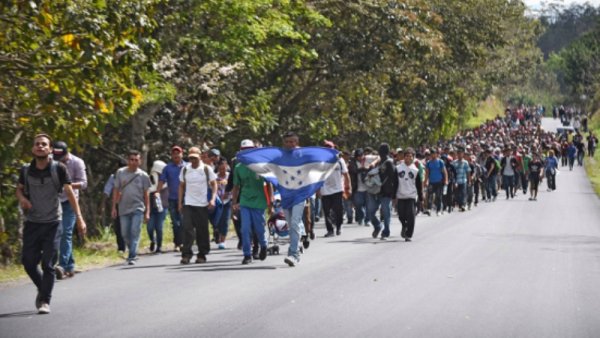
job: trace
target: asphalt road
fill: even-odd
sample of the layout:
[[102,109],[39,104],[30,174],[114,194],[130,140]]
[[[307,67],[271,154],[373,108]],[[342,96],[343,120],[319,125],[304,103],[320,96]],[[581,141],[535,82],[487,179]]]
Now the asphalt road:
[[135,267],[121,265],[80,273],[73,279],[56,282],[51,315],[37,315],[34,308],[35,287],[30,283],[0,290],[0,337],[355,337],[600,337],[600,201],[593,192],[582,168],[577,166],[572,172],[562,169],[557,178],[557,191],[541,191],[537,203],[520,194],[514,199],[481,204],[469,212],[448,214],[438,217],[418,216],[413,243],[406,243],[399,238],[400,227],[397,219],[393,219],[391,240],[372,240],[370,228],[347,224],[341,236],[325,240],[323,225],[316,231],[319,236],[303,256],[299,266],[292,268],[283,263],[284,256],[270,256],[264,261],[241,266],[241,252],[234,249],[211,252],[207,264],[181,266],[175,253],[142,257]]

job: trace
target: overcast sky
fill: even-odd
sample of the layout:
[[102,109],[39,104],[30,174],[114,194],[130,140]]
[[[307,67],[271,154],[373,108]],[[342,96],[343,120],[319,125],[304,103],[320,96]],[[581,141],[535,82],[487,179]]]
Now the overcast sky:
[[[557,0],[553,0],[552,2],[562,3],[567,6],[568,6],[574,3],[581,4],[588,2],[593,5],[595,6],[599,6],[600,4],[600,0],[561,0],[563,1]],[[548,3],[550,1],[538,0],[523,0],[524,3],[529,7],[533,9],[537,9],[537,8],[541,7],[542,2]]]

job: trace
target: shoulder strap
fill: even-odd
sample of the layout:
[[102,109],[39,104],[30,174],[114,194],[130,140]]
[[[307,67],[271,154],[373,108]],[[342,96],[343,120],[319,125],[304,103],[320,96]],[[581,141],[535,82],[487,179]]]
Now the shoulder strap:
[[30,164],[25,164],[23,167],[24,186],[24,192],[25,196],[29,197],[29,185],[28,176]]
[[60,180],[58,174],[58,162],[54,161],[52,161],[50,169],[51,177],[53,183],[55,187],[58,192],[61,192],[62,188],[60,182]]
[[184,184],[186,182],[186,178],[187,166],[184,166],[183,171],[183,180]]

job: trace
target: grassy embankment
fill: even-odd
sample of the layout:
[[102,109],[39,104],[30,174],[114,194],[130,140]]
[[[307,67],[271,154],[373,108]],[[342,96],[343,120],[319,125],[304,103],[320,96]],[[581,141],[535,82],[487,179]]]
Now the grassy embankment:
[[[102,235],[94,238],[88,238],[83,246],[75,246],[74,251],[74,256],[76,263],[76,271],[84,271],[96,268],[108,266],[124,262],[124,258],[117,252],[116,239],[114,234],[109,228]],[[27,277],[21,264],[13,264],[5,267],[0,267],[0,283],[11,283],[26,280]],[[163,251],[169,250],[173,250],[172,237],[172,232],[169,217],[167,216],[163,229]],[[147,233],[145,223],[142,227],[142,232],[138,252],[142,255],[148,253],[150,243]]]
[[[586,157],[584,162],[587,173],[597,195],[600,197],[600,151],[596,150],[594,158]],[[592,130],[595,136],[599,138],[600,132],[600,110],[594,114],[594,115],[589,124],[590,130]],[[583,135],[587,138],[587,133]]]

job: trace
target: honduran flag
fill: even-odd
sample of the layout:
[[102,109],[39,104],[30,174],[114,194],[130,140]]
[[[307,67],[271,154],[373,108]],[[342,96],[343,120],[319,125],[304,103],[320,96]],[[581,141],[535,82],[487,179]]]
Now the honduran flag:
[[238,161],[244,164],[250,169],[263,177],[277,188],[281,195],[281,206],[286,209],[290,208],[313,195],[323,184],[326,179],[334,170],[338,162],[338,151],[333,149],[318,147],[302,147],[289,150],[275,147],[265,147],[246,150],[239,152],[236,157]]

